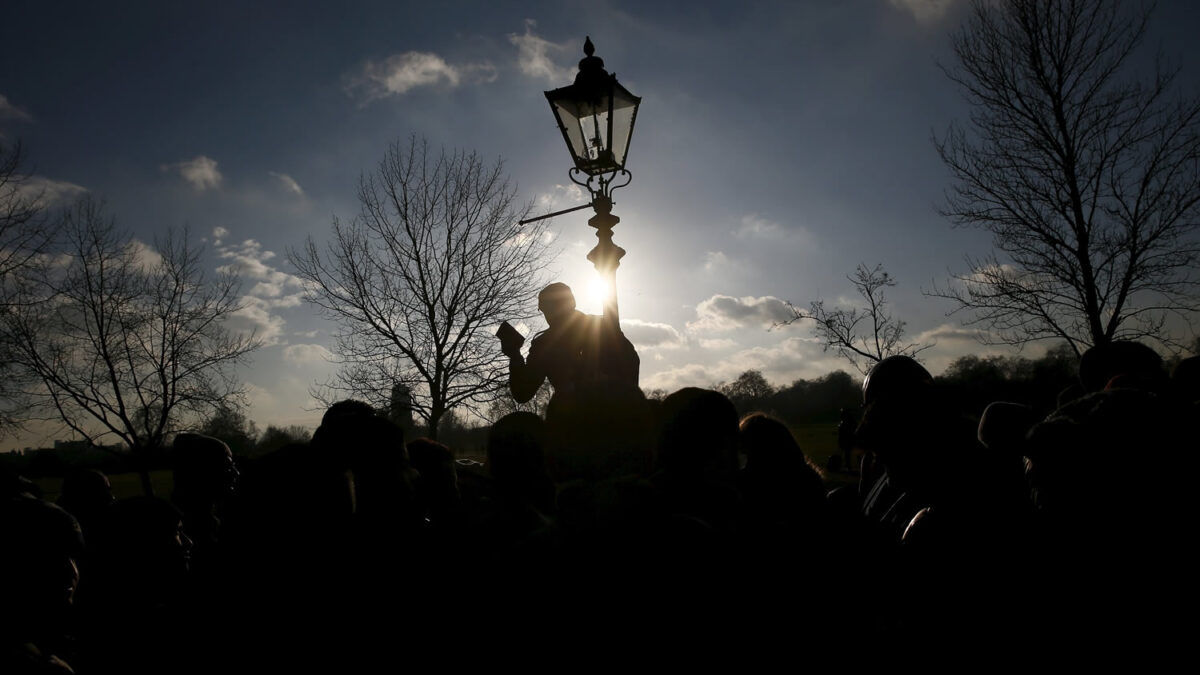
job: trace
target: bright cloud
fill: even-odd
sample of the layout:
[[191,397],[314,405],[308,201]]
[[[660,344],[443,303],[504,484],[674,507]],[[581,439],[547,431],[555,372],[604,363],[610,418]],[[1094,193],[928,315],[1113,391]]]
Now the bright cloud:
[[463,82],[490,82],[496,78],[496,68],[489,63],[452,65],[435,53],[410,51],[390,56],[379,62],[368,60],[358,72],[345,78],[345,88],[348,94],[362,98],[364,103],[394,95],[402,95],[417,87],[443,84],[449,87],[456,87]]
[[772,296],[756,297],[748,296],[740,298],[724,295],[715,295],[697,305],[696,311],[698,316],[697,320],[686,324],[689,331],[698,333],[702,332],[727,331],[742,328],[766,329],[777,323],[793,318],[794,314],[785,301]]
[[303,282],[300,278],[278,269],[267,263],[276,256],[272,251],[263,250],[262,245],[254,239],[248,239],[237,245],[224,246],[218,249],[218,255],[230,262],[217,268],[219,272],[236,274],[244,278],[257,282],[250,292],[251,295],[268,298],[280,298],[289,289],[299,292],[303,287]]
[[821,345],[810,339],[791,337],[775,345],[742,350],[709,365],[693,363],[655,373],[643,379],[640,385],[644,388],[662,388],[670,392],[686,386],[709,387],[716,383],[731,381],[747,370],[761,370],[768,381],[778,385],[788,384],[800,378],[814,379],[834,370],[846,370],[846,364],[823,353]]
[[221,246],[224,238],[228,236],[229,232],[226,227],[218,226],[213,228],[212,234],[215,246]]
[[162,172],[177,172],[198,191],[203,191],[219,188],[223,178],[218,169],[217,161],[202,155],[193,159],[171,164],[165,164],[159,167]]
[[136,239],[130,242],[129,246],[135,258],[140,266],[144,269],[153,269],[162,263],[162,256],[157,251],[147,244]]
[[247,295],[240,299],[242,306],[238,311],[232,314],[226,324],[228,328],[238,334],[243,335],[253,334],[262,341],[264,346],[271,346],[280,344],[280,337],[283,333],[286,322],[282,317],[272,313],[270,302],[265,299]]
[[317,344],[295,344],[285,347],[282,351],[282,355],[285,360],[296,365],[304,365],[312,363],[322,363],[327,361],[333,357],[332,353],[325,347]]
[[300,185],[290,176],[286,174],[270,171],[269,174],[278,180],[284,190],[297,196],[304,197],[304,192]]
[[538,208],[549,212],[571,205],[577,205],[585,201],[584,193],[578,185],[565,186],[557,183],[550,193],[539,195],[537,201]]
[[29,199],[42,208],[69,201],[87,192],[86,188],[70,182],[53,180],[38,176],[31,176],[23,178],[16,187],[18,195],[23,199]]
[[566,46],[548,41],[534,34],[533,29],[537,24],[533,19],[526,19],[524,35],[510,34],[509,41],[518,48],[518,65],[522,73],[531,77],[542,79],[556,86],[561,86],[572,82],[576,72],[571,67],[560,67],[550,58],[550,54],[559,54],[565,51]]
[[676,349],[682,347],[684,343],[683,336],[672,325],[661,323],[647,322],[634,319],[623,319],[621,323],[623,332],[638,350],[655,349]]
[[11,103],[6,96],[0,94],[0,119],[11,119],[28,122],[33,120],[32,116],[26,111]]
[[955,0],[887,0],[892,6],[910,13],[918,23],[926,25],[936,23],[945,16],[948,10]]
[[246,295],[241,298],[243,309],[236,313],[232,322],[233,328],[241,332],[253,331],[267,346],[281,344],[286,321],[272,310],[299,306],[303,300],[303,281],[298,277],[275,268],[270,262],[276,257],[275,252],[264,250],[260,242],[249,238],[239,244],[221,245],[219,239],[229,236],[228,230],[219,227],[214,229],[213,235],[218,238],[217,256],[229,262],[216,268],[219,273],[235,274],[254,283]]

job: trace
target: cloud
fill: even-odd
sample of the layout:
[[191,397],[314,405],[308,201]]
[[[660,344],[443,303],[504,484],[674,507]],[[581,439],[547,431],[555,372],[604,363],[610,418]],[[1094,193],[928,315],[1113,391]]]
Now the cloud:
[[769,328],[776,323],[793,318],[793,312],[785,301],[772,296],[756,297],[748,296],[740,298],[724,295],[715,295],[701,302],[696,308],[698,319],[687,324],[689,332],[717,332],[728,331],[740,328]]
[[932,374],[939,375],[955,360],[963,356],[970,355],[985,357],[998,354],[1011,355],[1011,350],[1003,346],[993,346],[983,343],[990,334],[984,330],[946,323],[924,331],[912,338],[912,342],[920,344],[930,343],[936,346],[921,353],[918,358]]
[[160,170],[164,172],[177,172],[198,191],[202,191],[219,188],[223,179],[222,174],[218,171],[218,162],[206,156],[200,155],[193,159],[176,163],[160,165]]
[[224,238],[228,236],[229,232],[227,228],[220,226],[215,226],[212,232],[212,235],[214,239],[214,245],[220,247]]
[[282,351],[282,355],[285,360],[296,365],[303,365],[311,363],[318,363],[325,362],[333,357],[332,353],[325,347],[317,344],[295,344],[285,347]]
[[[266,346],[280,344],[286,323],[285,319],[271,311],[276,309],[295,307],[303,302],[303,279],[277,269],[268,262],[276,257],[275,253],[264,249],[260,243],[253,239],[247,239],[238,244],[222,245],[217,241],[217,256],[229,262],[218,267],[216,271],[226,274],[235,274],[246,280],[255,282],[250,291],[239,300],[244,305],[231,322],[233,329],[244,333],[253,330]],[[214,228],[213,236],[222,239],[229,235],[228,230],[222,227]]]
[[705,261],[703,266],[705,271],[711,273],[724,269],[729,269],[734,265],[730,258],[722,251],[707,251],[705,257]]
[[139,265],[144,269],[153,269],[162,263],[162,256],[157,251],[147,244],[136,239],[134,239],[130,242],[129,247]]
[[987,336],[987,332],[979,329],[963,327],[947,323],[925,331],[916,336],[913,341],[920,343],[931,343],[936,342],[940,344],[957,342],[961,343],[966,342],[976,345],[981,344],[980,339]]
[[738,226],[733,233],[737,239],[750,241],[757,240],[776,243],[786,239],[789,246],[811,247],[816,244],[816,239],[810,230],[798,225],[785,225],[761,216],[755,212],[742,217]]
[[813,379],[835,370],[847,370],[846,364],[823,353],[821,345],[810,339],[790,337],[775,345],[742,350],[713,364],[703,364],[693,363],[655,373],[643,379],[640,384],[644,388],[661,388],[671,392],[686,386],[709,387],[716,383],[731,381],[747,370],[761,370],[768,381],[777,384],[787,384],[801,378]]
[[683,336],[672,325],[661,323],[647,322],[634,319],[623,319],[621,323],[623,332],[638,350],[655,349],[678,349],[684,345]]
[[0,119],[11,119],[24,122],[33,122],[33,117],[27,111],[11,103],[6,96],[0,94]]
[[280,337],[283,333],[286,322],[283,318],[272,313],[270,302],[265,299],[247,295],[239,299],[242,307],[231,315],[226,324],[229,329],[238,334],[245,335],[252,333],[261,340],[264,346],[273,346],[281,343]]
[[393,95],[402,95],[415,88],[443,84],[452,88],[463,82],[490,82],[496,78],[496,68],[488,62],[474,64],[452,65],[436,54],[428,52],[410,51],[390,56],[379,63],[368,59],[359,72],[344,77],[346,94],[363,98],[363,104]]
[[525,31],[523,35],[509,34],[509,41],[518,48],[518,65],[522,73],[531,77],[542,79],[556,86],[563,86],[572,82],[576,73],[575,68],[558,66],[550,57],[550,53],[558,54],[566,51],[566,46],[548,41],[534,34],[532,29],[537,25],[533,19],[525,19]]
[[944,17],[955,0],[888,0],[889,4],[896,8],[909,12],[919,24],[928,25],[936,23]]
[[707,365],[693,363],[682,366],[657,372],[641,380],[639,384],[644,389],[663,389],[670,393],[689,386],[707,388],[723,379],[719,374],[727,370],[725,364]]
[[304,197],[304,192],[300,185],[290,176],[286,174],[270,171],[269,174],[277,179],[284,190],[297,196]]
[[298,293],[290,294],[277,297],[272,300],[272,307],[287,308],[300,306],[304,301],[304,295],[303,291]]
[[741,238],[752,237],[777,237],[782,233],[782,229],[779,224],[761,217],[756,214],[750,214],[745,216],[741,220],[741,224],[735,233],[737,237]]
[[[276,257],[274,252],[264,250],[259,242],[253,239],[247,239],[240,244],[218,247],[218,256],[230,262],[217,268],[218,272],[236,274],[245,279],[257,282],[250,291],[250,295],[266,300],[273,306],[289,307],[299,304],[298,298],[294,296],[303,290],[303,279],[277,269],[267,262]],[[288,290],[294,290],[296,294],[284,295]]]
[[565,186],[557,183],[550,193],[539,195],[536,202],[538,209],[549,212],[564,208],[566,204],[577,205],[585,202],[585,196],[581,188],[577,185]]
[[44,208],[71,200],[87,192],[86,188],[67,181],[58,181],[38,176],[29,176],[20,180],[16,187],[17,194],[23,199],[32,200],[37,206]]
[[708,350],[723,350],[732,348],[737,346],[737,342],[731,339],[725,338],[707,339],[709,338],[702,338],[697,341],[701,348]]

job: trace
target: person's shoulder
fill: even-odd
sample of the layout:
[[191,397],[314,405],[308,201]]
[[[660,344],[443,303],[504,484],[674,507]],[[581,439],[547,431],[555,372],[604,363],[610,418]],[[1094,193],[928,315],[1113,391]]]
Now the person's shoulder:
[[547,338],[550,332],[550,328],[547,328],[535,333],[530,340],[530,348],[531,350],[549,341],[545,338]]

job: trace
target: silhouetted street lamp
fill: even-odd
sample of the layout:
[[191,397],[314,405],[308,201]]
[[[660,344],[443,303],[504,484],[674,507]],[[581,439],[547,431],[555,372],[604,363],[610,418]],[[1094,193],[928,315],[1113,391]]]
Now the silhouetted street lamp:
[[568,171],[571,181],[588,190],[592,198],[590,203],[528,220],[521,223],[559,215],[591,206],[597,214],[587,221],[596,231],[599,242],[587,256],[608,286],[609,292],[605,301],[604,316],[619,326],[615,279],[615,272],[625,251],[612,242],[612,229],[620,219],[611,214],[613,190],[630,184],[631,176],[625,165],[638,108],[641,100],[618,82],[615,75],[605,71],[603,61],[594,55],[594,48],[589,36],[584,45],[585,58],[579,62],[579,71],[573,84],[545,93],[575,165]]

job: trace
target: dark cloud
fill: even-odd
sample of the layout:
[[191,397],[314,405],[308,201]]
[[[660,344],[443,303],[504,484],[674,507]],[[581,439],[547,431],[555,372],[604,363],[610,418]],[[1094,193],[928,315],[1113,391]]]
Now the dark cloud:
[[756,297],[748,296],[740,298],[724,295],[715,295],[700,303],[696,308],[698,319],[687,324],[690,331],[726,331],[747,327],[768,328],[775,324],[792,318],[793,314],[786,302],[772,296]]

